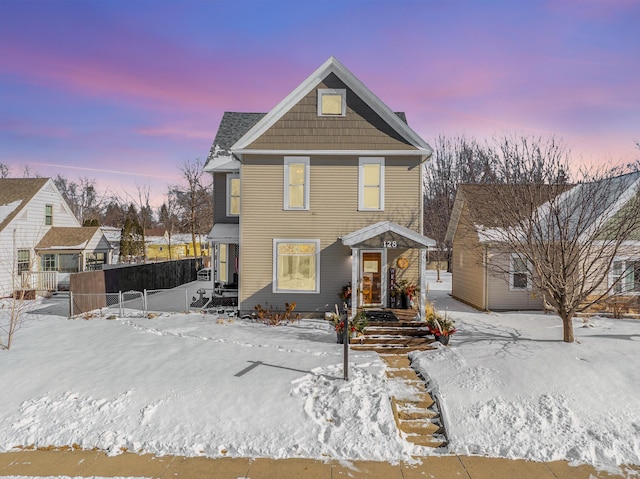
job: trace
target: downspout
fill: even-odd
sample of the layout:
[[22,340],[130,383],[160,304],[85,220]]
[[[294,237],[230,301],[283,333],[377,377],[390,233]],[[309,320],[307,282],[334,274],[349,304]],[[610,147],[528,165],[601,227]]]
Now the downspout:
[[426,268],[426,260],[427,248],[420,248],[420,291],[419,318],[422,322],[426,320],[426,298],[427,294],[426,287],[426,280],[425,276]]

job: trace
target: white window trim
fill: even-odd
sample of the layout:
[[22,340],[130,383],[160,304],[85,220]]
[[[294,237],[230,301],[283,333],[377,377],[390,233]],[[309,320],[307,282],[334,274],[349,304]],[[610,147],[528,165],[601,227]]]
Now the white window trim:
[[[216,269],[216,280],[221,283],[228,283],[229,271],[228,267],[229,265],[229,245],[225,243],[219,243],[217,246],[217,253],[216,262],[217,260]],[[225,250],[226,257],[224,261],[222,260],[221,247],[224,246]],[[226,277],[221,277],[221,270],[223,263],[226,271]]]
[[[510,291],[532,291],[532,286],[531,273],[532,266],[531,262],[527,260],[517,253],[511,253],[509,260],[509,287]],[[527,270],[526,274],[527,278],[527,285],[525,288],[515,287],[514,284],[514,274],[516,273],[513,267],[515,258],[516,259],[522,260],[526,261],[527,266]]]
[[[320,117],[346,117],[346,89],[317,89],[317,115]],[[322,96],[326,94],[329,95],[341,95],[342,101],[341,114],[322,114]]]
[[[53,226],[54,222],[54,205],[52,204],[45,204],[45,226]],[[47,211],[50,207],[51,211],[51,214],[49,215],[48,216]],[[47,223],[47,218],[50,218],[50,223]]]
[[[310,157],[304,156],[284,156],[284,210],[299,211],[306,211],[310,209],[309,199],[310,193]],[[303,207],[293,207],[289,206],[289,166],[292,164],[299,164],[301,163],[305,165],[304,203]]]
[[[273,241],[272,268],[272,293],[303,294],[316,294],[320,293],[320,239],[302,239],[274,238]],[[277,247],[279,243],[315,243],[316,247],[316,283],[314,291],[287,290],[280,290],[277,288],[278,270],[278,256]]]
[[[630,295],[640,295],[640,291],[627,291],[623,290],[619,292],[614,292],[614,278],[613,267],[615,262],[624,262],[624,267],[623,274],[629,266],[627,262],[639,262],[640,258],[633,257],[629,256],[625,256],[621,257],[615,257],[611,264],[608,277],[609,279],[609,287],[611,288],[610,292],[611,294]],[[624,288],[624,282],[622,279],[619,284]]]
[[[239,179],[239,173],[228,173],[226,176],[226,215],[229,217],[235,217],[239,216],[239,213],[231,213],[231,183],[232,179]],[[240,200],[241,202],[241,195]],[[240,206],[241,208],[241,203]]]
[[[358,180],[359,184],[358,197],[358,211],[384,211],[385,205],[385,157],[359,157]],[[380,199],[379,197],[380,208],[366,208],[364,204],[364,176],[363,167],[368,164],[380,164]]]

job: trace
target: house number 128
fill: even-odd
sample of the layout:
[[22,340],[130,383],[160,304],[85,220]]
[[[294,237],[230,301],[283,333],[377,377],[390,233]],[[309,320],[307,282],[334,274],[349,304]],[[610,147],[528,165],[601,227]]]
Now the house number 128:
[[383,241],[383,247],[388,248],[396,248],[397,246],[397,242],[395,241]]

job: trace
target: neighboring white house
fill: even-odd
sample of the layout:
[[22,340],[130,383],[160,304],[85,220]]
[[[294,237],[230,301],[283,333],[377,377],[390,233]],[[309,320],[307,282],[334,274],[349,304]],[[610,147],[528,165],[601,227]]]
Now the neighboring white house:
[[[0,178],[0,297],[10,296],[16,289],[36,286],[32,284],[23,284],[23,272],[59,271],[61,262],[69,260],[60,256],[65,254],[78,255],[88,258],[97,253],[93,246],[99,245],[100,253],[109,254],[108,242],[102,240],[102,235],[94,240],[94,234],[88,234],[88,230],[82,227],[51,179],[47,178]],[[67,240],[74,237],[85,238],[71,245]],[[78,272],[85,269],[85,259],[82,263],[78,262]],[[41,244],[46,235],[48,240]]]

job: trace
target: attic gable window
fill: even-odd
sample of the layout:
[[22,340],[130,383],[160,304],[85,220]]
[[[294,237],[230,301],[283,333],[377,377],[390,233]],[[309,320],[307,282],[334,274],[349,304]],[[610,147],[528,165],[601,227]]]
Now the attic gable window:
[[318,116],[346,116],[346,89],[318,89],[318,101],[317,110]]

